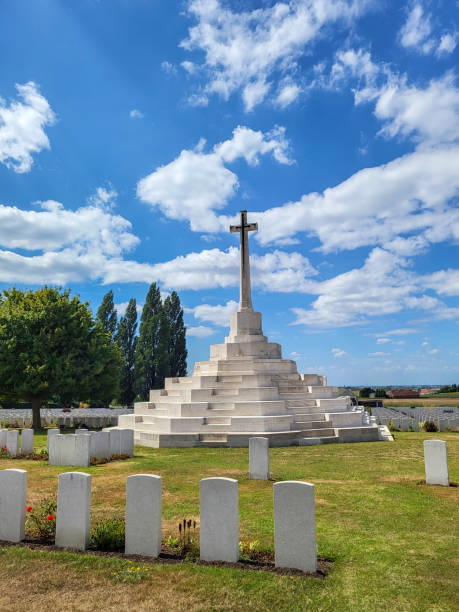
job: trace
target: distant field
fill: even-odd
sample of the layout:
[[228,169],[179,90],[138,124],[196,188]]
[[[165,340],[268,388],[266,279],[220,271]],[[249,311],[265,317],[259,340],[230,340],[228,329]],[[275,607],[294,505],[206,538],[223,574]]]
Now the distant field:
[[424,398],[394,399],[383,399],[384,406],[410,406],[412,405],[422,407],[454,406],[459,406],[459,394],[451,398],[451,394],[447,396],[435,396]]

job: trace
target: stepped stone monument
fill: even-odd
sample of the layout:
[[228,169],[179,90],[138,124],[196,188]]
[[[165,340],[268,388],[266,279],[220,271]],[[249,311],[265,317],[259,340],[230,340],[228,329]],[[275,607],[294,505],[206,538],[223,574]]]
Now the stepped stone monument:
[[252,309],[248,232],[258,229],[256,223],[247,224],[247,211],[240,211],[240,225],[230,227],[230,231],[240,233],[240,298],[238,311],[231,314],[229,335],[224,343],[210,346],[210,360],[196,363],[192,377],[166,378],[164,389],[150,391],[149,401],[136,403],[133,415],[120,415],[118,427],[133,429],[136,444],[154,447],[196,447],[215,446],[248,447],[250,437],[261,436],[269,439],[269,446],[307,445],[320,443],[370,441],[383,439],[377,425],[366,422],[362,408],[352,405],[350,396],[339,396],[338,387],[327,386],[326,377],[313,374],[299,374],[295,361],[282,358],[280,344],[270,342],[263,334],[261,313]]

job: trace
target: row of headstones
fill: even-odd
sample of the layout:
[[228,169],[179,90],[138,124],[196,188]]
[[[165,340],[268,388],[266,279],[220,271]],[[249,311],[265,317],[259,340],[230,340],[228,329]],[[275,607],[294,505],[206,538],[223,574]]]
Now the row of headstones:
[[[118,415],[94,416],[57,416],[47,415],[42,417],[42,426],[50,426],[55,425],[61,427],[65,427],[69,428],[73,427],[86,425],[88,427],[99,428],[111,426],[116,426],[118,423]],[[27,416],[16,416],[13,414],[5,415],[1,410],[0,415],[2,421],[15,424],[19,427],[26,427],[32,425],[32,418]]]
[[[387,417],[378,416],[375,421],[380,425],[389,425],[390,422],[393,427],[402,431],[407,431],[410,427],[415,431],[419,431],[419,423],[422,422],[418,418],[402,417]],[[449,429],[453,431],[459,427],[459,418],[453,418],[449,419],[443,418],[434,418],[427,416],[424,420],[429,420],[434,422],[440,432]]]
[[6,448],[8,455],[14,457],[19,454],[26,455],[32,454],[34,452],[33,443],[33,437],[34,433],[33,429],[23,429],[19,437],[19,430],[0,429],[0,448]]
[[60,429],[48,429],[48,443],[49,465],[64,465],[86,467],[90,465],[91,459],[105,459],[110,460],[112,456],[127,455],[132,458],[134,451],[134,431],[130,429],[105,429],[100,432],[90,431],[86,429],[77,429],[74,434],[60,434]]
[[[297,481],[286,481],[274,483],[274,527],[275,565],[312,572],[316,571],[317,563],[314,484]],[[238,483],[235,479],[214,477],[200,480],[200,559],[207,561],[237,562],[239,558],[239,532]],[[125,553],[157,557],[161,551],[162,519],[162,477],[155,475],[140,474],[127,477],[126,485]],[[58,485],[55,544],[59,547],[84,550],[89,546],[91,491],[91,475],[78,472],[59,474]],[[8,469],[0,471],[0,540],[18,542],[25,538],[27,475],[25,470]]]

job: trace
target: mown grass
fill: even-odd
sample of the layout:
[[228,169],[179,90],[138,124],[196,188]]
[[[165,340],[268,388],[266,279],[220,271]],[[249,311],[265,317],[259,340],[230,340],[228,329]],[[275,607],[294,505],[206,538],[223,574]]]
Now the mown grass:
[[[34,551],[13,546],[0,549],[0,610],[41,610],[54,603],[61,610],[125,609],[150,610],[377,610],[458,610],[458,560],[459,488],[429,487],[418,484],[424,477],[422,440],[435,438],[447,440],[451,481],[459,481],[459,435],[452,433],[395,433],[395,443],[369,443],[271,449],[271,474],[275,480],[306,480],[316,485],[318,556],[335,559],[332,570],[325,580],[195,565],[188,563],[171,566],[152,563],[141,564],[149,569],[148,576],[137,584],[119,583],[112,576],[127,565],[128,560],[75,554]],[[136,446],[136,456],[129,460],[83,469],[93,475],[93,520],[124,515],[126,476],[137,473],[154,473],[163,476],[163,535],[176,535],[178,522],[184,518],[199,518],[199,480],[209,476],[228,476],[239,480],[241,540],[259,540],[262,546],[273,547],[272,482],[248,481],[247,449],[153,449]],[[57,490],[57,475],[72,468],[53,467],[41,462],[1,460],[0,468],[21,467],[28,470],[28,499],[32,504]],[[40,445],[45,446],[45,437],[37,436]]]
[[431,396],[419,398],[383,399],[383,405],[388,407],[393,406],[411,406],[431,408],[445,406],[459,406],[459,395],[452,397],[449,393],[447,396]]

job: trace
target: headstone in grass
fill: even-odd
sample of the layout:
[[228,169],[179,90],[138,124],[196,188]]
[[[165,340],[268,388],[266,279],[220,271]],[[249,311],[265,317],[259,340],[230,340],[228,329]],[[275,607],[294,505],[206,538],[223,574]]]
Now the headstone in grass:
[[26,503],[27,483],[27,471],[19,469],[7,469],[0,471],[0,540],[12,542],[19,542],[24,539]]
[[56,546],[84,550],[89,546],[90,525],[91,483],[91,475],[78,472],[68,472],[59,475],[58,484],[56,528]]
[[161,528],[162,498],[162,478],[156,475],[144,474],[140,474],[127,477],[126,482],[126,505],[125,550],[126,554],[137,554],[155,557],[159,556],[161,549]]
[[34,437],[34,429],[23,429],[21,433],[21,454],[26,455],[32,454],[34,449],[33,447]]
[[8,456],[15,457],[18,455],[19,449],[19,430],[8,430],[6,438],[6,444]]
[[262,437],[249,438],[249,478],[255,480],[269,480],[269,439]]
[[200,483],[200,559],[207,561],[216,561],[237,562],[239,557],[239,547],[238,486],[237,480],[219,477],[202,479]]
[[50,451],[50,439],[51,437],[60,433],[60,430],[57,428],[49,428],[47,434],[47,448],[48,454]]
[[274,523],[275,565],[279,567],[292,568],[315,573],[317,567],[316,533],[314,484],[297,481],[283,481],[274,484]]
[[426,484],[429,485],[436,485],[449,486],[448,462],[447,457],[446,442],[441,440],[424,440],[424,456],[425,462]]

